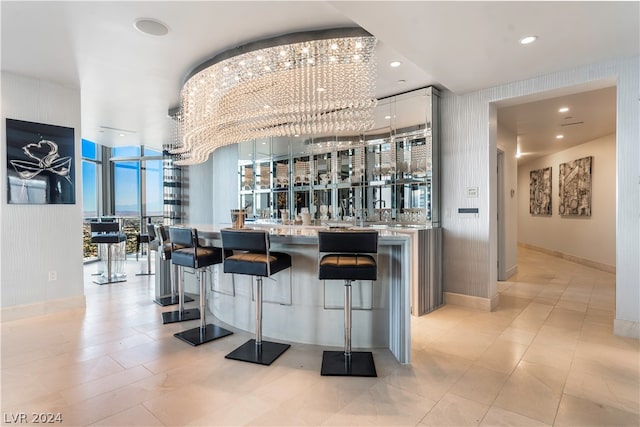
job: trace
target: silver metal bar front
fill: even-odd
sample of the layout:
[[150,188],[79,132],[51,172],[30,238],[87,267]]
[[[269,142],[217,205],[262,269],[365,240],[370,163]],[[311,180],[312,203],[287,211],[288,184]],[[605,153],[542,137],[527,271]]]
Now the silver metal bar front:
[[206,274],[204,274],[204,269],[197,269],[197,275],[200,287],[200,328],[203,329],[206,327],[206,310],[205,305],[206,301],[205,296],[205,284]]
[[256,344],[259,345],[262,343],[262,283],[262,277],[257,277],[256,284]]
[[107,281],[110,282],[112,281],[112,257],[111,252],[112,244],[107,244]]
[[352,288],[350,280],[345,280],[345,297],[344,308],[345,330],[344,352],[347,357],[351,355],[351,314],[352,316],[351,304]]
[[175,266],[173,267],[177,269],[178,273],[177,277],[178,281],[179,304],[179,311],[181,314],[184,310],[184,303],[183,282],[183,267],[179,266]]
[[150,248],[150,243],[147,243],[147,274],[151,275],[151,265]]

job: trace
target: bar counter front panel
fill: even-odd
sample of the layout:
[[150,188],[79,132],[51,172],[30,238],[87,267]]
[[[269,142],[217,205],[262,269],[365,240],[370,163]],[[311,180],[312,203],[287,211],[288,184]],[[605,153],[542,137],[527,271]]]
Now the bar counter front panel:
[[[273,339],[325,346],[342,347],[344,338],[343,281],[324,281],[318,279],[318,248],[317,231],[326,227],[260,225],[252,228],[266,228],[270,231],[271,250],[288,253],[292,256],[292,268],[264,280],[263,334]],[[418,260],[412,260],[414,242],[418,230],[409,231],[379,230],[378,265],[378,280],[353,283],[353,305],[352,340],[354,348],[389,348],[400,363],[410,364],[410,331],[412,267]],[[224,274],[222,265],[215,265],[207,270],[209,290],[208,309],[220,320],[236,328],[250,332],[255,331],[254,287],[250,276]],[[231,226],[224,224],[220,226],[204,225],[188,225],[198,229],[199,237],[209,244],[221,246],[219,229]],[[185,274],[186,288],[190,289],[193,275]]]

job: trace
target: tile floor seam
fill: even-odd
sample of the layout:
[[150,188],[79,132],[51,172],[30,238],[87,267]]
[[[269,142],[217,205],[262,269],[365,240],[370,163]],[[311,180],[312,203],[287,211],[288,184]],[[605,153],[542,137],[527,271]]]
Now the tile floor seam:
[[552,425],[554,425],[555,426],[561,403],[566,393],[565,392],[567,381],[571,372],[575,359],[575,354],[577,346],[573,349],[571,361],[568,369],[566,377],[565,377],[560,395],[560,399],[558,401],[553,421]]

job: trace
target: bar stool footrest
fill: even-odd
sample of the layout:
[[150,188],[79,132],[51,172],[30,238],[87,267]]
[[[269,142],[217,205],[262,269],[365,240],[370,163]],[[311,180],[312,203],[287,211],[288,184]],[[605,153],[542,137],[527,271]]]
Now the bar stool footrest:
[[232,334],[233,332],[213,324],[207,324],[204,328],[198,327],[174,334],[175,337],[194,346],[200,345]]
[[140,272],[142,273],[136,273],[136,276],[144,276],[155,275],[155,273],[151,272],[152,273],[143,272],[145,273]]
[[[179,304],[179,296],[175,295],[173,296],[168,296],[157,298],[152,301],[161,306],[167,306]],[[194,299],[185,295],[184,300],[185,303],[194,301]]]
[[100,285],[115,283],[123,282],[127,281],[126,275],[112,275],[111,280],[104,276],[101,276],[93,280],[93,283]]
[[266,341],[262,341],[261,345],[257,347],[255,339],[251,339],[225,356],[225,358],[264,365],[270,365],[291,346],[289,344],[285,344]]
[[322,360],[321,373],[322,376],[348,376],[371,377],[377,377],[373,356],[371,352],[351,352],[350,363],[345,360],[344,350],[340,351],[324,351]]
[[181,312],[180,311],[164,312],[162,314],[162,318],[163,324],[166,324],[179,322],[200,319],[200,310],[196,308],[194,309],[187,309]]

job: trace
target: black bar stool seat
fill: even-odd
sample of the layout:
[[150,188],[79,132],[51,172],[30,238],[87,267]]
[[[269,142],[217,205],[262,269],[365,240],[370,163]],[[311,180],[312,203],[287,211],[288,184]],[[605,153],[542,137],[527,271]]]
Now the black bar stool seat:
[[135,275],[153,275],[151,268],[151,259],[150,252],[154,243],[154,239],[156,239],[155,230],[154,232],[153,226],[149,221],[147,224],[147,234],[141,233],[136,234],[136,261],[138,261],[138,256],[141,256],[145,245],[147,246],[147,269],[146,273],[144,272],[138,273]]
[[98,244],[107,244],[107,273],[106,277],[101,276],[93,282],[100,285],[125,281],[126,277],[123,275],[114,275],[112,272],[112,246],[115,244],[119,244],[127,239],[126,235],[122,232],[121,232],[119,223],[115,222],[90,222],[91,238],[91,243]]
[[357,254],[351,255],[339,254],[325,255],[321,260],[319,268],[319,278],[323,279],[363,280],[375,280],[377,275],[377,265],[375,260],[371,255]]
[[321,369],[321,376],[356,376],[373,377],[377,376],[372,352],[355,352],[351,350],[351,324],[352,316],[351,293],[351,282],[357,280],[377,280],[377,262],[372,254],[377,254],[378,233],[369,231],[342,231],[338,232],[320,231],[318,235],[318,249],[321,256],[319,263],[318,276],[320,280],[344,280],[345,292],[344,312],[345,318],[345,339],[343,351],[324,351]]
[[199,313],[200,323],[198,327],[174,334],[174,336],[190,344],[195,346],[221,338],[232,334],[232,332],[213,324],[206,324],[206,283],[205,270],[208,266],[223,263],[222,248],[207,246],[200,246],[198,242],[198,234],[196,229],[171,227],[169,232],[172,244],[171,263],[182,268],[186,267],[196,269],[200,290],[200,309]]
[[[154,234],[157,239],[157,249],[159,253],[161,262],[163,263],[167,262],[171,265],[172,246],[167,229],[162,225],[154,225],[153,228],[155,229]],[[169,306],[179,304],[180,300],[180,295],[176,289],[176,285],[177,279],[175,279],[177,267],[170,269],[170,292],[169,296],[155,297],[154,302],[161,306]],[[187,295],[181,295],[184,303],[193,301],[193,299]],[[177,250],[183,247],[180,245],[176,245]]]
[[[291,345],[262,340],[262,310],[263,300],[262,295],[263,277],[268,277],[291,267],[291,256],[286,253],[270,251],[269,235],[266,231],[242,229],[221,229],[222,243],[225,252],[224,267],[224,272],[238,274],[256,276],[256,334],[255,339],[251,339],[225,356],[225,358],[265,365],[270,365],[288,349]],[[233,251],[230,255],[228,251]]]
[[289,254],[278,252],[270,252],[268,259],[266,254],[254,253],[247,252],[232,255],[225,259],[225,272],[266,277],[288,268],[291,266],[291,258]]

